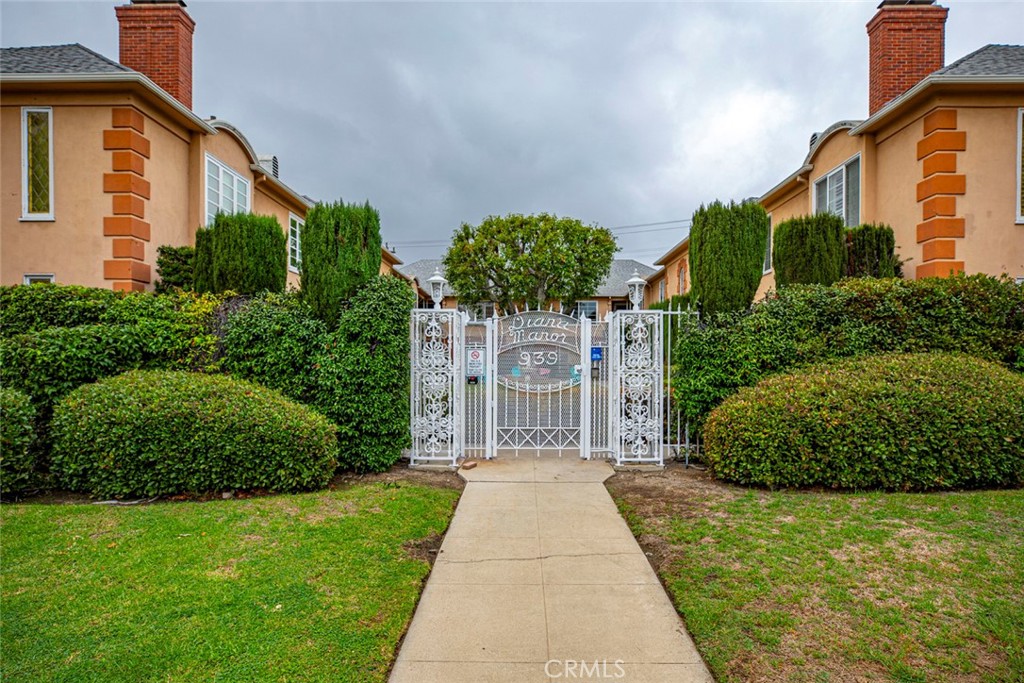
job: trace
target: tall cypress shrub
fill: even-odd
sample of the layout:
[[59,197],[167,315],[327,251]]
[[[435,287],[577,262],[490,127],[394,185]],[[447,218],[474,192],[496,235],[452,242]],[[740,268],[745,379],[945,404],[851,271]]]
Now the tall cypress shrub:
[[847,250],[845,225],[842,218],[830,213],[820,213],[812,216],[798,217],[782,222],[775,228],[774,235],[772,260],[776,283],[779,287],[792,284],[815,284],[830,285],[842,278],[846,271]]
[[380,214],[368,203],[357,205],[339,201],[330,204],[322,203],[316,205],[308,212],[301,236],[301,244],[303,257],[301,279],[302,295],[316,316],[332,327],[337,324],[343,303],[379,274],[381,259]]
[[849,255],[846,275],[853,277],[867,277],[888,278],[902,275],[901,263],[895,253],[895,240],[892,227],[882,224],[865,224],[849,229],[847,241]]
[[206,228],[199,228],[196,233],[195,245],[193,290],[199,293],[211,293],[215,291],[213,276],[213,234],[211,230]]
[[247,214],[218,214],[211,227],[198,229],[196,237],[195,286],[197,292],[218,292],[231,291],[241,294],[255,294],[263,291],[284,292],[287,276],[287,260],[286,237],[276,217]]
[[769,220],[764,208],[755,202],[724,204],[718,201],[706,206],[702,206],[694,213],[691,227],[689,254],[693,293],[705,315],[747,309],[752,302],[762,276]]

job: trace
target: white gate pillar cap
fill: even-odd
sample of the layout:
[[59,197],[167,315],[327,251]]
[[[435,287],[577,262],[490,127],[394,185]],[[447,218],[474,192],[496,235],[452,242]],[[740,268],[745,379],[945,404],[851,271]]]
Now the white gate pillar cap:
[[629,294],[629,298],[634,310],[639,310],[643,301],[643,293],[647,284],[646,280],[640,277],[638,270],[634,270],[633,276],[626,282]]

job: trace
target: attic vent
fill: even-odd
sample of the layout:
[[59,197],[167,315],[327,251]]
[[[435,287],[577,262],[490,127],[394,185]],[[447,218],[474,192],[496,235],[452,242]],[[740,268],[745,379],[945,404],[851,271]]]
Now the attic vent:
[[816,132],[812,134],[810,138],[809,147],[813,148],[813,147],[819,138],[820,134]]
[[279,165],[277,155],[259,155],[258,160],[259,164],[272,174],[274,178],[279,178]]

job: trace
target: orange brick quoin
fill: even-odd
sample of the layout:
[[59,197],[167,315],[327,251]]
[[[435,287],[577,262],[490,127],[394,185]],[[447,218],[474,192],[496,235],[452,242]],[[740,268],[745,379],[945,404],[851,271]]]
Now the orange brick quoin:
[[922,219],[927,221],[932,218],[939,216],[950,217],[956,215],[956,200],[955,196],[937,196],[925,200],[922,209]]
[[917,151],[917,157],[919,160],[935,152],[942,151],[966,151],[966,131],[950,131],[940,130],[927,135],[925,138],[918,142]]
[[111,260],[104,260],[104,279],[113,280],[112,289],[123,291],[143,291],[151,280],[150,266],[145,263],[146,250],[145,245],[151,238],[151,225],[145,220],[146,202],[151,196],[151,184],[145,177],[146,159],[150,157],[151,150],[150,141],[144,136],[146,119],[140,111],[132,107],[114,107],[111,111],[111,128],[103,132],[103,149],[111,151],[111,173],[103,174],[103,192],[111,194],[112,214],[103,218],[103,235],[111,238]]
[[131,150],[136,152],[147,158],[150,158],[150,143],[148,139],[136,131],[122,128],[122,129],[105,130],[103,133],[104,150]]
[[112,199],[113,201],[113,213],[116,215],[133,215],[139,218],[145,218],[145,200],[138,196],[127,194],[115,194]]
[[919,279],[927,277],[947,277],[964,272],[964,265],[962,261],[932,261],[917,266],[916,271],[916,278]]
[[141,112],[134,108],[122,107],[117,107],[112,109],[112,128],[132,128],[141,134],[145,134],[145,118]]

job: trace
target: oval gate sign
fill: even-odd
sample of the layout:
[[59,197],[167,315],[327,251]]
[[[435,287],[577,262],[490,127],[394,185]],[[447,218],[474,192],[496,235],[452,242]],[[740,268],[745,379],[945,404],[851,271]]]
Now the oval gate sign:
[[499,383],[514,389],[536,391],[558,391],[580,384],[581,350],[580,322],[572,317],[558,313],[538,311],[530,311],[499,319],[497,334],[497,359],[496,378]]

